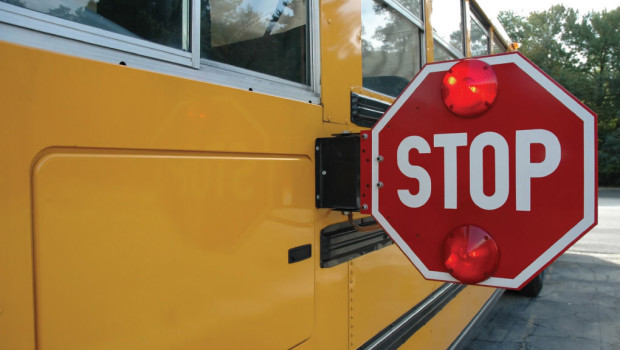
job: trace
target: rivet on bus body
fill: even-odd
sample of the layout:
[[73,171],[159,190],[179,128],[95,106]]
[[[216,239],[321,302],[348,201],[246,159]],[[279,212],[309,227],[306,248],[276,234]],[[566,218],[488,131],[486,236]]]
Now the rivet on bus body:
[[380,155],[377,157],[377,161],[379,162],[383,162],[384,158],[384,157]]
[[384,186],[383,182],[378,182],[377,185],[378,188],[383,188]]
[[367,210],[368,209],[368,205],[364,204],[361,206],[362,211],[363,210]]
[[322,175],[326,175],[327,174],[326,170],[323,170],[322,173]]

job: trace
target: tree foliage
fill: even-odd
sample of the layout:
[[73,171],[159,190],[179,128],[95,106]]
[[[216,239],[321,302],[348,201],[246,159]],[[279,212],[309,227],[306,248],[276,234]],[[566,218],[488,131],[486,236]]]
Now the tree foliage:
[[526,17],[517,15],[512,12],[500,12],[499,19],[510,37],[521,44],[521,52],[593,110],[598,115],[599,157],[599,185],[620,185],[620,6],[612,11],[590,12],[581,16],[578,11],[560,5],[556,5],[543,12],[532,12]]

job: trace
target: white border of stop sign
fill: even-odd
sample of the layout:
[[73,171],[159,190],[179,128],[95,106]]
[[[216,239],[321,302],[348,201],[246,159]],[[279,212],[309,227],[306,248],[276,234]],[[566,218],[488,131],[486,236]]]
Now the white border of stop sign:
[[[582,219],[545,252],[513,279],[492,277],[480,283],[480,285],[509,288],[519,288],[527,281],[569,246],[595,223],[596,219],[596,145],[595,135],[596,119],[588,110],[519,54],[515,52],[508,54],[476,58],[490,65],[513,63],[583,121],[583,143],[584,210]],[[386,113],[379,121],[372,130],[372,159],[378,159],[380,155],[379,149],[379,134],[405,102],[421,84],[429,74],[437,72],[447,71],[458,62],[453,61],[442,63],[426,65]],[[395,242],[422,274],[425,278],[444,281],[459,282],[447,272],[429,270],[394,229],[381,213],[379,205],[379,198],[381,191],[379,186],[372,186],[372,214],[381,226],[385,229]],[[379,162],[372,162],[372,183],[379,184]]]

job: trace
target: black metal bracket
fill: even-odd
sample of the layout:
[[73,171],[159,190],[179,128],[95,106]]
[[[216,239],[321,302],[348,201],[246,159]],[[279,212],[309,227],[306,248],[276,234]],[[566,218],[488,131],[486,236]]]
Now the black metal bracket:
[[360,211],[360,134],[342,134],[334,137],[316,139],[315,149],[316,149],[315,187],[317,208],[330,208],[345,211]]
[[377,225],[376,221],[370,217],[358,219],[357,220],[333,224],[321,230],[320,239],[320,264],[322,268],[332,267],[385,247],[391,245],[393,242],[385,231]]
[[377,99],[351,92],[351,121],[358,126],[367,127],[373,127],[375,124],[387,110],[391,104]]

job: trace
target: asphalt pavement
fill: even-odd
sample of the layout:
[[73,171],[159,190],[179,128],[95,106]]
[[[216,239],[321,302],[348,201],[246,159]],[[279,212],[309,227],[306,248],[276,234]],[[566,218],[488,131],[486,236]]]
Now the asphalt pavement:
[[504,293],[484,323],[480,325],[464,349],[473,350],[499,349],[506,350],[544,349],[549,350],[559,349],[564,350],[620,350],[620,189],[600,188],[599,193],[599,224],[545,270],[543,289],[537,298],[527,298],[512,292]]

